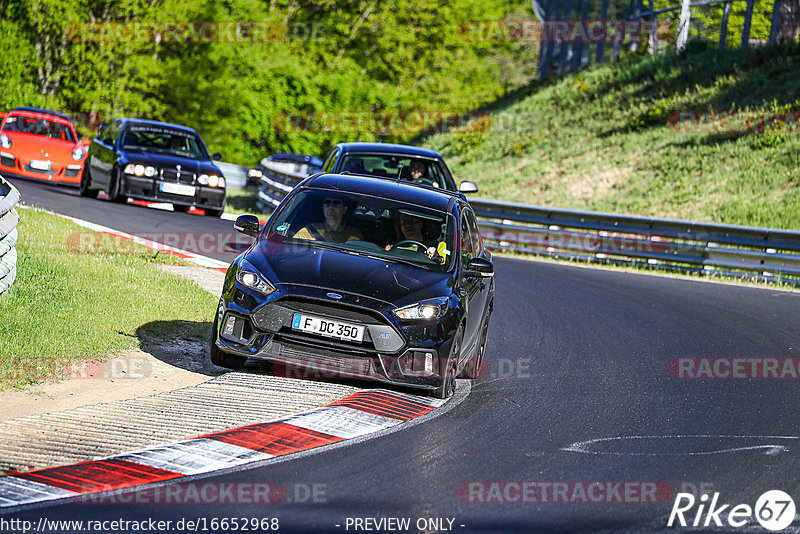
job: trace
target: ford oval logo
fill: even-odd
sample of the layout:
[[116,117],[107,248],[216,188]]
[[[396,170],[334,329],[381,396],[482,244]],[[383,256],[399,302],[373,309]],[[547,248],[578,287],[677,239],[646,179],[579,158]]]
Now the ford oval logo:
[[343,298],[341,294],[330,292],[326,294],[327,297],[338,300]]

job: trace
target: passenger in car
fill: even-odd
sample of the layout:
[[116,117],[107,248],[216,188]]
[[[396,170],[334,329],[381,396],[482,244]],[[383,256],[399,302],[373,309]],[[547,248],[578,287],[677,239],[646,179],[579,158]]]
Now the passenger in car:
[[[399,211],[395,222],[398,238],[395,244],[386,245],[385,250],[390,250],[396,248],[407,250],[422,250],[429,258],[433,259],[436,255],[435,238],[431,238],[425,230],[425,220],[422,218],[403,211]],[[413,241],[425,245],[426,249],[423,250],[418,246],[411,243],[401,243],[404,241]]]
[[352,240],[364,240],[363,233],[357,228],[352,227],[346,224],[344,219],[349,207],[344,199],[332,197],[325,197],[322,205],[322,209],[325,220],[319,223],[311,223],[296,233],[294,237],[298,239],[326,241],[337,243],[342,243]]
[[417,159],[413,159],[410,164],[410,173],[411,181],[415,183],[420,183],[439,188],[439,184],[425,176],[425,163],[421,160]]

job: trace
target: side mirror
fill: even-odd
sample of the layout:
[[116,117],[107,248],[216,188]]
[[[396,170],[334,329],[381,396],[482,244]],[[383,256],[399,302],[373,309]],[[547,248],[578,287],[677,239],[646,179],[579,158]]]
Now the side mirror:
[[91,140],[85,137],[84,137],[80,139],[80,144],[84,146],[88,146],[91,145]]
[[489,277],[493,277],[494,273],[493,263],[481,257],[475,257],[468,262],[465,271],[465,276]]
[[261,228],[259,220],[255,215],[241,215],[236,220],[234,224],[234,229],[244,234],[254,237],[258,236]]
[[212,155],[212,159],[216,161],[218,161],[222,160],[222,156],[223,157],[221,153],[217,152]]
[[461,181],[460,184],[459,191],[463,193],[477,193],[478,189],[477,185],[471,181]]

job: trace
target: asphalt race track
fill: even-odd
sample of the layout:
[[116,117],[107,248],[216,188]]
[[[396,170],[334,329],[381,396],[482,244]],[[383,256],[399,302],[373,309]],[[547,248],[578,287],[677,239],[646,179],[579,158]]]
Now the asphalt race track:
[[[357,523],[355,519],[410,518],[410,528],[395,531],[512,532],[639,532],[692,530],[666,527],[676,492],[719,494],[719,503],[754,505],[761,493],[775,488],[796,496],[800,487],[800,432],[797,411],[798,377],[783,379],[721,379],[721,372],[702,379],[675,379],[678,358],[771,358],[800,358],[800,294],[498,257],[496,298],[487,353],[492,368],[488,376],[475,382],[467,399],[439,416],[372,439],[301,454],[260,466],[196,480],[200,483],[280,483],[287,488],[287,500],[278,504],[185,504],[55,503],[0,518],[100,520],[173,520],[205,518],[279,518],[280,531],[333,532],[366,531],[379,523]],[[231,222],[79,198],[75,190],[15,180],[25,202],[132,233],[167,228],[178,232],[229,232]],[[752,517],[744,528],[707,526],[703,531],[765,531]],[[516,480],[537,483],[525,501]],[[600,492],[596,503],[581,493],[591,487]],[[687,521],[694,521],[697,505],[685,514]],[[423,523],[426,518],[443,518],[442,522]],[[797,522],[786,531],[798,531]]]

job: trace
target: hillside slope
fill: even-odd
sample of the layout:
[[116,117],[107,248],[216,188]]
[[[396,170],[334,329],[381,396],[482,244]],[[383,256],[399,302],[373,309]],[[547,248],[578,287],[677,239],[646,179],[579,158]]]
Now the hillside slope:
[[[696,45],[682,55],[629,57],[619,63],[594,66],[577,74],[531,86],[525,95],[496,102],[475,132],[430,137],[422,143],[443,153],[458,178],[475,180],[482,191],[479,196],[554,206],[682,218],[738,224],[800,228],[800,46],[721,51]],[[753,119],[751,114],[773,120],[759,133],[749,132],[736,120]],[[677,112],[703,112],[709,114],[700,126],[694,121],[669,125]],[[790,122],[785,124],[773,121],[775,114]]]

